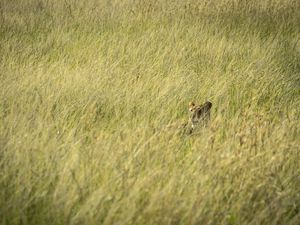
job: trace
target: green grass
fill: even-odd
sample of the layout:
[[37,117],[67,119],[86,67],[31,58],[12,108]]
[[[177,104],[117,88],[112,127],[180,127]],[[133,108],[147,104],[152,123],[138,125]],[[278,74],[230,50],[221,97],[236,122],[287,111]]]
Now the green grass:
[[[224,224],[228,225],[249,224],[282,224],[293,225],[300,224],[300,117],[300,2],[296,0],[267,0],[167,1],[141,0],[135,1],[31,0],[17,1],[1,0],[0,6],[0,223],[9,225],[18,224],[121,224]],[[188,116],[187,103],[192,100],[201,103],[209,99],[213,104],[210,125],[193,135],[185,135],[177,128]]]

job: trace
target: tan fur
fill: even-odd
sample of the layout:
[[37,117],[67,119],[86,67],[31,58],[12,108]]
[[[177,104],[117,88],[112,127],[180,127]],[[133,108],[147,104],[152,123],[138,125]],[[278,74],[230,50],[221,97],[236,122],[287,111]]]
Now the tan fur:
[[210,118],[210,113],[212,105],[212,103],[208,101],[205,102],[205,103],[201,105],[197,105],[193,102],[189,102],[189,107],[190,115],[189,120],[191,124],[192,129],[194,129],[196,125],[201,124],[206,124]]

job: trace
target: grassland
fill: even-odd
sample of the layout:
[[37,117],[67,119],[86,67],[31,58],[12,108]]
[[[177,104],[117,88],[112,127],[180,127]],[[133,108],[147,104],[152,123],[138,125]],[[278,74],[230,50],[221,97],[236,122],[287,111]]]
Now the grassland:
[[[296,0],[242,0],[190,1],[118,0],[109,1],[77,0],[28,0],[20,1],[1,0],[0,7],[0,225],[83,224],[162,224],[225,224],[229,225],[246,224],[280,224],[293,225],[300,224],[300,111],[300,2]],[[192,100],[201,103],[207,100],[214,102],[210,125],[191,136],[183,134],[175,127],[188,118],[187,103]]]

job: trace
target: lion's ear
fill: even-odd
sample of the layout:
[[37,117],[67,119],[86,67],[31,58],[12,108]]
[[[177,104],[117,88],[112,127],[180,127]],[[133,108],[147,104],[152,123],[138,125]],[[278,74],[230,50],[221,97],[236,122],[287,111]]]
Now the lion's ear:
[[188,108],[191,113],[193,111],[195,107],[195,103],[193,102],[189,102],[189,107]]
[[193,102],[189,102],[189,107],[194,107],[195,105],[195,103]]
[[209,101],[206,102],[206,103],[209,109],[212,107],[212,103]]

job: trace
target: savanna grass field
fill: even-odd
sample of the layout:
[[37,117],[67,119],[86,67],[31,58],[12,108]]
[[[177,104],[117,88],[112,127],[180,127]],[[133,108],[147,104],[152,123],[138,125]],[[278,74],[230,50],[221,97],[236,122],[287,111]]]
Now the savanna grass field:
[[[98,0],[0,0],[0,225],[67,225],[115,225],[241,225],[300,225],[300,12],[300,0],[190,0],[186,1],[174,0],[114,0],[110,1]],[[210,122],[191,134],[183,133],[181,124],[189,119],[188,101],[213,103]]]

